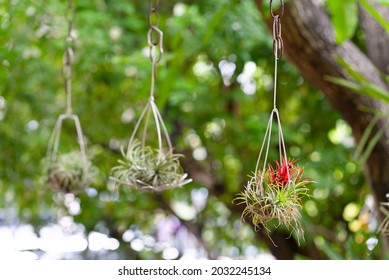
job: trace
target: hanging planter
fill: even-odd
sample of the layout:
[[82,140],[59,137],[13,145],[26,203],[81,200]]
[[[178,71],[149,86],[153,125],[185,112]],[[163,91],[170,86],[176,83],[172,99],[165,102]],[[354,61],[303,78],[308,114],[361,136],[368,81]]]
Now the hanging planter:
[[[300,210],[303,208],[303,199],[309,196],[307,186],[314,182],[310,180],[303,178],[303,167],[296,165],[297,159],[288,159],[285,146],[280,117],[276,104],[277,96],[277,70],[278,61],[283,57],[283,43],[281,35],[281,17],[284,11],[284,4],[281,0],[280,14],[275,14],[272,9],[272,1],[270,1],[270,11],[273,18],[273,51],[275,59],[274,87],[273,100],[273,109],[270,116],[264,138],[257,161],[256,167],[254,173],[242,191],[235,200],[239,204],[243,204],[245,207],[242,214],[242,218],[251,218],[253,226],[257,229],[264,227],[269,233],[273,227],[284,225],[291,233],[295,232],[298,236],[303,235],[303,231],[300,220],[301,216]],[[271,137],[273,125],[273,119],[277,119],[279,161],[275,160],[275,165],[267,164],[271,141]],[[262,169],[258,168],[263,161]]]
[[[123,159],[119,160],[117,166],[112,169],[110,179],[119,184],[123,184],[132,188],[144,191],[161,191],[183,186],[191,181],[186,173],[184,173],[179,160],[183,156],[173,152],[172,144],[167,131],[157,107],[152,98],[150,98],[137,123],[131,137],[126,151],[122,150]],[[158,147],[156,148],[146,144],[147,136],[147,130],[151,113],[152,113],[157,133]],[[142,123],[145,117],[144,130],[143,128],[142,139],[136,139],[139,128]],[[168,147],[163,147],[163,137]]]
[[[265,139],[262,144],[255,171],[253,175],[245,187],[244,191],[239,194],[236,199],[238,204],[245,204],[245,208],[242,215],[243,218],[250,217],[255,228],[259,229],[262,225],[266,230],[270,231],[269,222],[276,220],[276,226],[283,225],[289,230],[294,231],[298,234],[303,233],[300,221],[301,216],[300,211],[303,206],[302,202],[303,198],[309,196],[307,185],[313,183],[312,181],[303,177],[303,167],[298,166],[295,159],[287,159],[281,124],[277,109],[273,109],[270,117],[265,135]],[[278,123],[278,135],[279,143],[278,148],[281,155],[279,161],[275,160],[275,165],[267,164],[268,153],[271,140],[271,129],[274,116]],[[261,171],[259,168],[262,156],[265,150],[263,167]]]
[[[42,166],[43,172],[42,179],[44,183],[55,191],[63,193],[70,193],[77,194],[83,192],[90,184],[97,173],[97,169],[91,163],[87,158],[86,154],[85,145],[80,123],[78,117],[72,114],[65,114],[59,116],[49,142],[48,150],[46,158],[42,162]],[[58,151],[62,124],[65,119],[69,119],[73,120],[76,128],[79,150],[74,150],[67,153],[59,154]]]
[[[78,116],[72,113],[72,94],[71,85],[73,73],[72,68],[74,55],[73,50],[74,39],[72,35],[72,29],[75,18],[75,9],[73,0],[68,0],[68,5],[66,13],[66,18],[68,25],[67,34],[65,38],[65,51],[63,57],[62,74],[64,81],[64,86],[66,97],[66,113],[59,116],[57,120],[49,141],[48,149],[46,158],[42,162],[42,166],[43,172],[42,179],[45,184],[55,191],[63,193],[71,193],[75,194],[83,192],[90,184],[92,180],[97,174],[97,168],[93,166],[87,158],[85,144],[80,122]],[[62,125],[64,120],[72,120],[75,125],[79,149],[68,152],[69,153],[59,154],[59,148]]]
[[257,228],[263,227],[269,231],[267,223],[275,219],[279,225],[283,224],[288,228],[298,233],[302,232],[300,221],[301,216],[300,211],[302,208],[302,198],[308,195],[308,191],[307,184],[311,183],[310,181],[302,178],[302,168],[297,166],[290,166],[290,170],[296,172],[291,177],[289,183],[284,185],[273,181],[272,176],[277,176],[287,164],[285,160],[282,165],[275,171],[270,164],[264,174],[259,173],[251,178],[247,184],[244,191],[238,196],[238,200],[242,201],[247,205],[243,213],[243,217],[248,216],[252,218],[253,225]]
[[[148,21],[149,25],[148,38],[148,42],[150,49],[150,59],[152,63],[152,68],[150,97],[140,117],[135,126],[126,151],[122,150],[123,158],[118,161],[118,165],[112,168],[110,179],[117,184],[143,191],[160,191],[180,187],[192,181],[183,170],[180,164],[179,160],[183,155],[174,153],[171,141],[165,125],[161,115],[154,100],[155,83],[157,70],[157,65],[161,58],[163,51],[163,33],[158,27],[158,9],[159,1],[149,1],[149,16]],[[152,142],[156,138],[158,142],[157,146],[153,146]],[[141,136],[138,136],[138,130],[142,130]]]

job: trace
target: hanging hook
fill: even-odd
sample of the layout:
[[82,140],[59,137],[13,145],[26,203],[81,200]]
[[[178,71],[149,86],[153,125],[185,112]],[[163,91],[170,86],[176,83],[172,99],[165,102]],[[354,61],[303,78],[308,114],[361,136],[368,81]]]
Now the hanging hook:
[[277,16],[282,17],[284,13],[284,1],[282,0],[280,0],[280,9],[279,14],[276,14],[273,10],[273,6],[272,8],[273,2],[272,4],[273,0],[270,0],[270,11],[271,15],[273,18]]

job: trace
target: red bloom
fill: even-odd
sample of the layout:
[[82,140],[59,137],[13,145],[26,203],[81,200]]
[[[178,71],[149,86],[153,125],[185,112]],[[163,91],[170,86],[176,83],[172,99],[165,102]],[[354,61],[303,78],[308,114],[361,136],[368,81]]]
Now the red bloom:
[[288,162],[286,158],[284,158],[283,157],[281,165],[277,160],[276,163],[277,168],[276,170],[270,165],[269,164],[268,173],[269,177],[268,180],[269,185],[273,185],[282,187],[286,186],[296,172],[298,172],[299,167],[295,167],[294,164],[298,160],[294,159]]

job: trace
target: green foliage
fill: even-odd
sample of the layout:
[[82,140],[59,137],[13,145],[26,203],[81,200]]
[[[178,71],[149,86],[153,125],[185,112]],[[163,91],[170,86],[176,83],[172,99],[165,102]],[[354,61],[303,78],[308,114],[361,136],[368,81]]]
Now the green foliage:
[[[353,69],[348,63],[341,58],[338,58],[339,63],[348,73],[354,81],[347,80],[347,79],[332,77],[327,77],[327,80],[333,83],[344,87],[355,92],[372,98],[389,104],[389,92],[367,81],[365,77],[358,72]],[[373,112],[375,116],[365,130],[360,140],[355,152],[355,157],[361,165],[365,164],[371,152],[377,143],[381,138],[384,135],[386,127],[381,127],[373,136],[372,134],[374,128],[381,117],[388,117],[384,112]]]
[[135,140],[125,153],[122,149],[122,154],[125,160],[119,160],[119,165],[112,168],[112,179],[119,184],[122,184],[139,190],[148,191],[160,191],[180,187],[192,181],[191,179],[187,179],[187,174],[183,172],[179,159],[183,155],[179,154],[175,154],[170,151],[166,152],[147,146],[142,146],[141,142]]
[[350,89],[356,92],[373,98],[384,102],[389,103],[389,92],[367,81],[367,79],[357,71],[352,68],[344,59],[338,58],[339,63],[355,81],[355,82],[339,78],[332,77],[328,77],[328,80],[345,87]]
[[[363,8],[367,10],[374,19],[389,33],[389,24],[387,20],[375,9],[373,5],[367,1],[365,0],[359,0],[359,2]],[[382,4],[389,5],[389,3],[387,0],[384,0],[380,1],[376,1]]]
[[379,114],[376,114],[372,121],[369,124],[365,130],[363,134],[355,151],[355,157],[358,162],[362,165],[366,163],[367,160],[373,149],[376,145],[383,135],[385,131],[385,127],[380,129],[372,136],[373,130],[376,125],[381,117],[383,117]]
[[[342,44],[346,40],[351,39],[354,35],[358,27],[358,3],[389,33],[389,23],[385,19],[374,7],[369,1],[365,0],[345,0],[341,1],[333,0],[326,0],[326,2],[330,11],[331,20],[335,30],[335,39],[338,44]],[[389,3],[387,0],[377,0],[378,4],[389,5]]]
[[[67,219],[73,221],[72,228],[82,228],[85,238],[95,231],[119,241],[119,249],[95,252],[86,250],[80,254],[60,256],[72,258],[162,259],[164,246],[179,248],[181,254],[187,254],[180,238],[187,233],[196,245],[197,257],[205,257],[203,251],[208,250],[213,257],[249,258],[269,250],[251,227],[240,221],[241,213],[231,202],[235,194],[239,192],[255,162],[261,139],[266,129],[267,113],[271,107],[273,60],[270,36],[252,1],[162,1],[159,16],[160,27],[164,32],[164,52],[158,71],[156,99],[178,154],[185,154],[197,176],[194,182],[184,187],[161,193],[157,196],[127,188],[116,189],[108,177],[120,154],[120,146],[126,142],[149,94],[151,66],[143,51],[147,46],[147,1],[76,1],[76,33],[73,85],[73,107],[80,119],[87,142],[87,150],[100,172],[84,194],[77,196],[80,212],[64,214]],[[44,191],[38,178],[42,171],[38,163],[45,157],[49,137],[57,115],[64,111],[65,98],[61,73],[64,37],[66,33],[64,1],[2,1],[0,5],[0,63],[0,216],[2,225],[31,224],[39,236],[41,228],[56,221],[58,206],[52,191]],[[314,244],[327,258],[359,259],[380,258],[380,244],[369,250],[365,241],[375,237],[374,229],[369,229],[361,213],[348,222],[341,217],[344,209],[351,201],[362,208],[369,193],[359,166],[353,159],[354,147],[347,144],[350,135],[339,125],[340,117],[318,91],[312,88],[288,62],[279,61],[279,107],[289,154],[303,163],[306,176],[317,182],[309,201],[304,201],[299,222],[307,234],[301,249],[307,253]],[[197,237],[184,231],[186,225],[179,220],[179,230],[158,224],[179,214],[189,229],[196,228]],[[74,130],[64,126],[60,143],[67,148],[74,142]],[[269,158],[277,158],[277,147],[270,146]],[[329,137],[330,131],[342,135],[337,143]],[[200,204],[195,198],[197,192],[207,190]],[[143,251],[133,247],[133,240],[144,245]],[[359,228],[349,227],[353,223],[362,224]]]
[[346,40],[351,38],[355,32],[358,24],[358,9],[356,0],[345,0],[341,1],[335,0],[327,0],[328,6],[331,12],[331,18],[335,31],[335,39],[338,44],[342,44]]
[[376,2],[380,4],[389,6],[389,0],[376,0]]

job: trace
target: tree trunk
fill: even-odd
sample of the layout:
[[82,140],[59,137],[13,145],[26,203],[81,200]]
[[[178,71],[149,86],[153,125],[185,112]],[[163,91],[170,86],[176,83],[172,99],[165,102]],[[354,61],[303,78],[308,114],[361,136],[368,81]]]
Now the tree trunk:
[[[364,32],[366,44],[366,49],[368,56],[375,65],[385,74],[389,74],[389,37],[385,29],[364,9],[360,5],[359,9],[362,28]],[[384,18],[389,19],[389,8],[370,1],[370,4],[374,6],[375,8]]]
[[[379,69],[387,73],[389,64],[388,45],[382,48],[382,44],[388,41],[388,35],[373,24],[370,16],[363,12],[361,17],[362,25],[367,33],[367,56],[357,46],[350,41],[346,41],[341,45],[336,44],[333,27],[328,17],[315,0],[296,0],[285,3],[285,12],[281,19],[282,23],[282,33],[287,59],[296,66],[304,77],[323,92],[334,108],[336,108],[351,127],[357,143],[374,116],[368,112],[376,111],[389,112],[389,106],[378,101],[355,93],[345,88],[329,82],[326,78],[330,76],[352,80],[345,69],[337,62],[340,57],[355,70],[364,76],[366,80],[388,91],[389,87],[381,75]],[[384,134],[373,150],[365,166],[365,175],[377,203],[387,200],[386,195],[389,191],[389,118],[381,118],[374,128],[375,132],[385,128]],[[389,251],[389,238],[382,236],[383,247],[385,251]],[[262,11],[262,0],[256,0],[257,7]],[[270,29],[272,24],[271,18],[267,20]],[[387,16],[387,11],[382,15]],[[383,219],[382,213],[379,220]],[[376,38],[369,41],[372,37]]]

